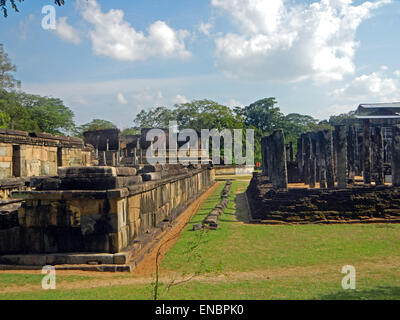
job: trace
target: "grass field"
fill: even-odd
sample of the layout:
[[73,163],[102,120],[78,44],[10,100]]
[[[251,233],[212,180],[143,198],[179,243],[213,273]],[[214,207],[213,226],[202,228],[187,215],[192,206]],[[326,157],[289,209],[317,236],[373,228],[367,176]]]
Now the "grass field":
[[[400,299],[400,225],[326,225],[282,226],[252,225],[246,223],[247,214],[244,193],[249,181],[241,178],[233,182],[231,193],[231,202],[220,220],[220,227],[217,231],[199,232],[191,231],[192,224],[201,222],[218,201],[223,184],[219,186],[211,197],[205,202],[181,236],[179,240],[165,256],[160,271],[161,282],[159,298],[164,299]],[[57,273],[57,290],[45,291],[41,289],[42,275],[38,272],[26,273],[0,273],[0,299],[151,299],[153,294],[153,279],[136,277],[134,273],[129,274]],[[344,265],[353,265],[356,269],[356,290],[343,290],[341,283],[344,276],[341,272]]]

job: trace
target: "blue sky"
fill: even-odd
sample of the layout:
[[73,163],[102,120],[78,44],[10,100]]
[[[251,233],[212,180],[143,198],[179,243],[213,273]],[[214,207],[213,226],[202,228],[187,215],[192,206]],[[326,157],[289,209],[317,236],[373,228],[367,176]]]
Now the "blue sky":
[[176,103],[206,98],[231,106],[246,105],[265,97],[275,96],[283,113],[297,112],[311,115],[319,119],[355,109],[358,103],[400,101],[400,64],[399,57],[400,3],[396,0],[355,1],[345,0],[298,1],[288,0],[150,0],[143,1],[67,0],[65,6],[56,8],[57,20],[56,30],[43,30],[42,25],[42,7],[53,2],[49,0],[26,0],[20,7],[20,13],[9,12],[9,18],[0,18],[0,41],[18,68],[16,76],[23,84],[22,89],[27,92],[60,98],[74,111],[76,123],[82,124],[94,118],[100,118],[112,121],[122,128],[130,127],[135,116],[140,110],[161,105],[171,107]]

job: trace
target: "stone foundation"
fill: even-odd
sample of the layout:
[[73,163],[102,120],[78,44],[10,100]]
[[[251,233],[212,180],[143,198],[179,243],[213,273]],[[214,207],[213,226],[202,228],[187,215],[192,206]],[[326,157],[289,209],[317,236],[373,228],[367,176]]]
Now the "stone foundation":
[[332,189],[321,189],[291,188],[284,190],[273,189],[268,179],[264,176],[259,176],[255,175],[252,180],[247,191],[247,195],[252,219],[259,222],[270,223],[292,223],[296,224],[317,223],[368,223],[381,222],[400,223],[400,187],[384,186],[354,186],[349,188],[343,189],[336,188]]
[[240,165],[214,165],[214,168],[217,176],[222,175],[252,175],[254,171],[254,166]]

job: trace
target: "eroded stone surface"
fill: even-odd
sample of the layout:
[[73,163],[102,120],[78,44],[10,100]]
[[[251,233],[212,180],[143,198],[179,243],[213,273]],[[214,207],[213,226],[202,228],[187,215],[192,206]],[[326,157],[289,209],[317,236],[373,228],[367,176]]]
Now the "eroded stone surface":
[[369,220],[382,219],[389,222],[396,220],[400,221],[400,187],[382,186],[378,187],[368,186],[359,186],[343,189],[310,189],[304,188],[290,189],[286,191],[274,190],[265,177],[261,176],[254,176],[247,191],[247,196],[251,211],[252,219],[298,223],[325,222],[333,221],[340,222],[352,221],[365,222]]

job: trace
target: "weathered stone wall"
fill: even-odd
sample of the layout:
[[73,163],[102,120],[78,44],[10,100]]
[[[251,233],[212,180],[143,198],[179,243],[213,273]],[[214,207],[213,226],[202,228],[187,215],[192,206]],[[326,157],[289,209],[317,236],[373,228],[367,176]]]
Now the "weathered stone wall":
[[13,150],[12,145],[4,143],[0,143],[0,179],[2,179],[12,177],[12,160]]
[[70,137],[58,137],[43,133],[30,133],[22,131],[8,130],[0,129],[0,180],[16,177],[47,176],[52,176],[57,175],[57,166],[82,166],[91,165],[92,161],[92,153],[93,147],[84,145],[81,139]]
[[[141,179],[135,183],[137,176],[117,176],[114,170],[105,171],[98,179],[105,179],[104,175],[108,176],[104,186],[111,185],[112,179],[118,189],[108,189],[95,191],[87,190],[65,190],[61,191],[57,189],[60,185],[57,179],[49,179],[46,183],[44,191],[21,192],[15,196],[26,198],[18,214],[19,226],[11,229],[0,231],[0,254],[78,252],[118,253],[146,233],[168,221],[172,221],[198,196],[212,185],[215,179],[215,171],[204,168],[189,170],[184,174],[155,181],[141,183]],[[72,170],[61,184],[69,182],[73,174]],[[88,182],[97,174],[93,171]],[[120,170],[122,175],[126,174],[125,170]],[[73,177],[79,180],[84,178]]]
[[216,174],[217,175],[252,175],[254,171],[254,166],[240,165],[216,165],[214,166]]
[[250,208],[252,218],[267,223],[275,223],[279,222],[294,223],[344,223],[377,222],[400,222],[400,187],[382,186],[377,187],[371,186],[356,186],[344,189],[308,189],[304,188],[298,189],[294,188],[286,191],[274,190],[265,177],[261,176],[254,176],[247,191],[247,196]]
[[20,145],[20,152],[21,156],[20,160],[21,172],[21,176],[40,176],[57,175],[57,147],[44,146],[30,145]]
[[1,179],[0,182],[0,201],[4,201],[8,200],[12,192],[30,190],[29,179],[27,178],[13,178],[9,179]]

